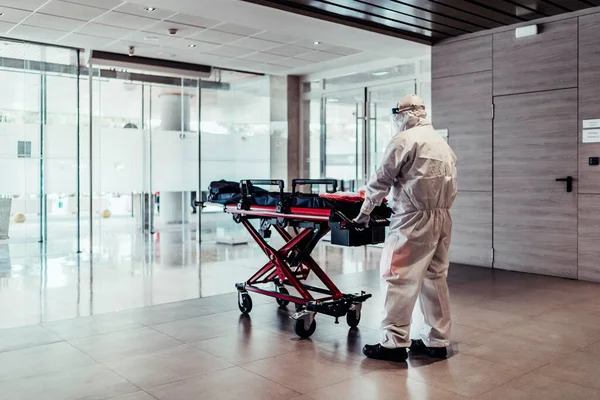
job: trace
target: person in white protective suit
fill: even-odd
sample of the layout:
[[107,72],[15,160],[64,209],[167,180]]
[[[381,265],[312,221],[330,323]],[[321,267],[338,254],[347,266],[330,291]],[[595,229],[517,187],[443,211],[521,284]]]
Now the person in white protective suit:
[[[427,119],[424,102],[414,94],[403,98],[392,111],[392,125],[397,129],[386,149],[380,166],[367,184],[366,197],[355,223],[368,226],[370,212],[383,201],[393,187],[393,215],[384,247],[380,264],[384,302],[381,342],[377,344],[364,346],[363,353],[370,358],[403,362],[408,358],[407,348],[414,354],[420,354],[435,358],[446,358],[451,324],[448,287],[446,281],[449,265],[448,252],[450,244],[452,222],[449,210],[457,194],[456,157],[447,143],[435,130]],[[411,316],[418,296],[427,329],[418,340],[410,340]]]

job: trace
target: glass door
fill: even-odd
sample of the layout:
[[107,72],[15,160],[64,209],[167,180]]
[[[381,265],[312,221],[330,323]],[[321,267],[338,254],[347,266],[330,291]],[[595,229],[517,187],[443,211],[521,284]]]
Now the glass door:
[[352,181],[359,186],[363,184],[365,179],[364,160],[365,151],[364,144],[365,116],[364,89],[330,94],[323,98],[324,104],[324,177],[347,181]]

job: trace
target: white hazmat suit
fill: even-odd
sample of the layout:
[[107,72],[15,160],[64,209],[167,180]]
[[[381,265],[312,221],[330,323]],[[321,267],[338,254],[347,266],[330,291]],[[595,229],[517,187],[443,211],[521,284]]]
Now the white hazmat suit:
[[407,348],[411,345],[410,334],[411,317],[418,295],[425,320],[426,331],[421,337],[425,345],[432,348],[448,346],[451,325],[448,288],[446,280],[449,266],[448,251],[450,246],[452,222],[449,211],[457,193],[456,168],[456,157],[447,143],[435,130],[426,118],[424,102],[415,95],[404,97],[394,111],[393,122],[398,128],[398,133],[393,136],[385,151],[381,165],[368,183],[366,198],[362,206],[358,222],[371,212],[375,206],[380,205],[393,186],[393,214],[380,264],[384,302],[381,347],[389,349]]

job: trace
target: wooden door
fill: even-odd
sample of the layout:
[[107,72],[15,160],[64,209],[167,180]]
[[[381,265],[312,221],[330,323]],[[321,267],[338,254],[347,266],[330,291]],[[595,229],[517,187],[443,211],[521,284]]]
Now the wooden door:
[[[577,89],[566,89],[526,94],[495,97],[494,140],[494,268],[573,278],[577,277]],[[565,178],[570,175],[575,179],[572,192],[568,193],[565,182],[557,182],[556,178]]]

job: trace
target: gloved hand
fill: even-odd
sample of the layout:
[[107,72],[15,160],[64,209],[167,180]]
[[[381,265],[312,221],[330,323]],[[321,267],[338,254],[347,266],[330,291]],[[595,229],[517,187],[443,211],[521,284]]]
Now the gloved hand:
[[369,228],[370,216],[366,214],[361,213],[352,221],[356,224],[361,227],[362,227]]

